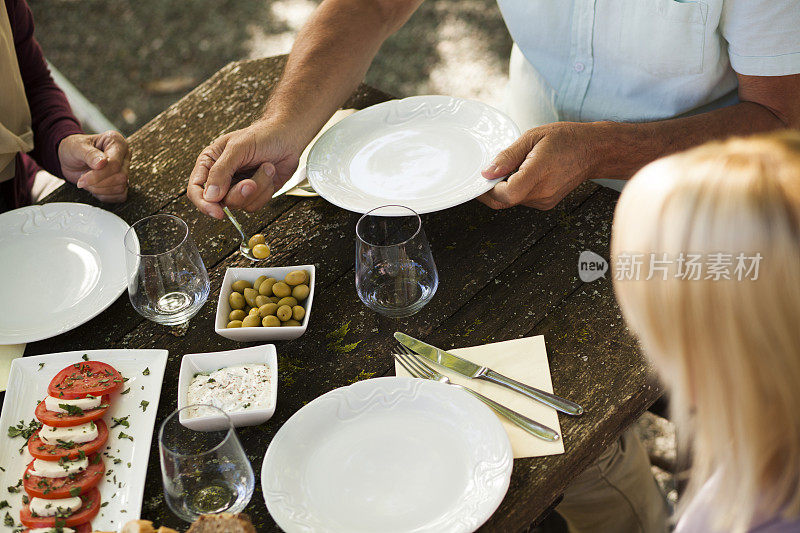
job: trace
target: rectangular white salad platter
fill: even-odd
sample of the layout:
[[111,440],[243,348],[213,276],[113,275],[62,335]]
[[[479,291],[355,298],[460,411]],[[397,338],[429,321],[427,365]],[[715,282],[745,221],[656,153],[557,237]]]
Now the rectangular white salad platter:
[[[108,443],[101,451],[107,474],[98,486],[104,506],[92,521],[93,530],[119,531],[125,522],[139,518],[143,497],[145,478],[151,447],[151,442],[168,352],[164,350],[142,350],[111,349],[66,352],[20,358],[13,361],[0,420],[0,506],[4,500],[11,506],[0,509],[0,520],[6,519],[7,512],[18,526],[24,488],[20,487],[18,492],[10,492],[8,488],[17,486],[28,463],[32,460],[22,436],[9,437],[9,428],[22,422],[25,428],[34,417],[34,410],[38,402],[47,396],[47,387],[54,376],[66,366],[86,360],[102,361],[114,367],[126,379],[121,392],[112,396],[110,408],[103,418],[109,429]],[[126,417],[121,425],[111,419]]]

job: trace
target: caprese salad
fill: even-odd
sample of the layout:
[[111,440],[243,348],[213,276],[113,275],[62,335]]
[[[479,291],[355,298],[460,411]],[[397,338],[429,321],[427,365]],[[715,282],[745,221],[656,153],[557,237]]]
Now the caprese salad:
[[85,533],[91,531],[91,520],[100,512],[101,498],[97,486],[104,477],[105,467],[100,451],[107,442],[109,434],[107,425],[102,419],[109,407],[114,394],[122,388],[124,379],[116,369],[101,361],[82,361],[62,369],[49,384],[47,397],[40,401],[33,414],[43,425],[28,438],[27,447],[34,459],[29,463],[23,476],[23,487],[27,495],[20,513],[20,520],[30,533],[43,533],[55,530],[66,533]]

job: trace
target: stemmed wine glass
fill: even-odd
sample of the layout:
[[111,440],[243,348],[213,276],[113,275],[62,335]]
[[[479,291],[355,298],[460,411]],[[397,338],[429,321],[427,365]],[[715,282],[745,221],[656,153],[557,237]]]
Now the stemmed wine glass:
[[160,214],[147,217],[136,222],[127,231],[124,240],[128,278],[129,297],[132,305],[145,318],[164,325],[178,325],[186,322],[197,313],[208,298],[210,287],[208,274],[198,251],[190,236],[187,224],[175,215]]
[[438,286],[438,274],[419,215],[408,207],[392,205],[375,208],[363,215],[356,224],[356,257],[355,278],[358,296],[367,307],[386,316],[398,318],[410,316],[422,309],[432,298]]
[[[236,513],[242,511],[249,502],[254,492],[255,480],[251,465],[237,437],[230,419],[224,411],[209,405],[192,405],[175,411],[162,423],[159,433],[159,444],[162,479],[166,503],[177,516],[189,522],[196,520],[200,515],[224,512]],[[188,419],[198,407],[205,415],[213,416],[219,423],[204,430],[191,429],[189,424],[181,421],[181,414]]]

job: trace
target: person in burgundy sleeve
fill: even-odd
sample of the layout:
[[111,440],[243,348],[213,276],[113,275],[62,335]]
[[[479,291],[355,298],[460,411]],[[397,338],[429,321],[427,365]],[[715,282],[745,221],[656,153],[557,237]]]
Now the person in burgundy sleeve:
[[40,46],[33,36],[34,28],[32,13],[25,0],[3,0],[0,4],[0,212],[26,205],[39,199],[43,188],[35,183],[56,176],[87,190],[98,199],[105,202],[123,202],[127,196],[130,151],[126,140],[120,133],[113,131],[92,135],[84,134],[63,93],[52,79]]

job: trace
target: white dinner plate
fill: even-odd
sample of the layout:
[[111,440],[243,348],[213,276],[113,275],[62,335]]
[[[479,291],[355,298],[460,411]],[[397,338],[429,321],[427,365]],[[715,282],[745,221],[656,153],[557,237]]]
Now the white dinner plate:
[[427,213],[455,206],[470,200],[491,189],[500,180],[485,180],[480,171],[488,166],[495,156],[519,137],[519,129],[509,117],[491,106],[475,101],[452,97],[436,95],[414,97],[384,102],[357,112],[334,125],[319,138],[310,151],[306,169],[310,184],[325,199],[342,208],[361,213],[380,206],[398,204],[409,207],[419,213]]
[[[26,426],[33,418],[37,402],[45,398],[49,382],[61,370],[71,364],[81,362],[84,354],[91,360],[102,361],[112,366],[128,379],[122,387],[130,392],[112,397],[112,404],[103,419],[109,428],[109,439],[104,451],[106,475],[99,486],[102,502],[108,503],[92,521],[93,530],[108,531],[119,531],[125,522],[139,518],[152,436],[168,352],[164,350],[136,350],[110,349],[66,352],[20,358],[13,361],[0,419],[0,464],[5,470],[0,472],[0,484],[3,494],[1,500],[7,500],[11,507],[0,512],[5,516],[6,511],[19,525],[19,511],[22,506],[21,498],[24,493],[6,493],[6,487],[17,485],[32,458],[25,446],[22,455],[18,450],[26,443],[22,437],[8,438],[8,427],[23,421]],[[127,417],[129,427],[117,426],[113,428],[112,418]],[[119,437],[121,432],[131,436],[133,440]]]
[[123,293],[127,286],[123,239],[128,226],[122,219],[107,211],[81,203],[52,203],[39,206],[29,206],[0,214],[0,305],[5,311],[0,314],[0,344],[28,343],[57,335],[81,325],[103,311]]
[[314,400],[295,413],[279,430],[267,449],[262,468],[262,488],[268,510],[279,526],[287,532],[387,533],[396,532],[470,532],[478,528],[495,511],[508,489],[513,461],[511,446],[499,420],[489,408],[462,390],[441,383],[403,377],[386,377],[362,381],[330,392]]

